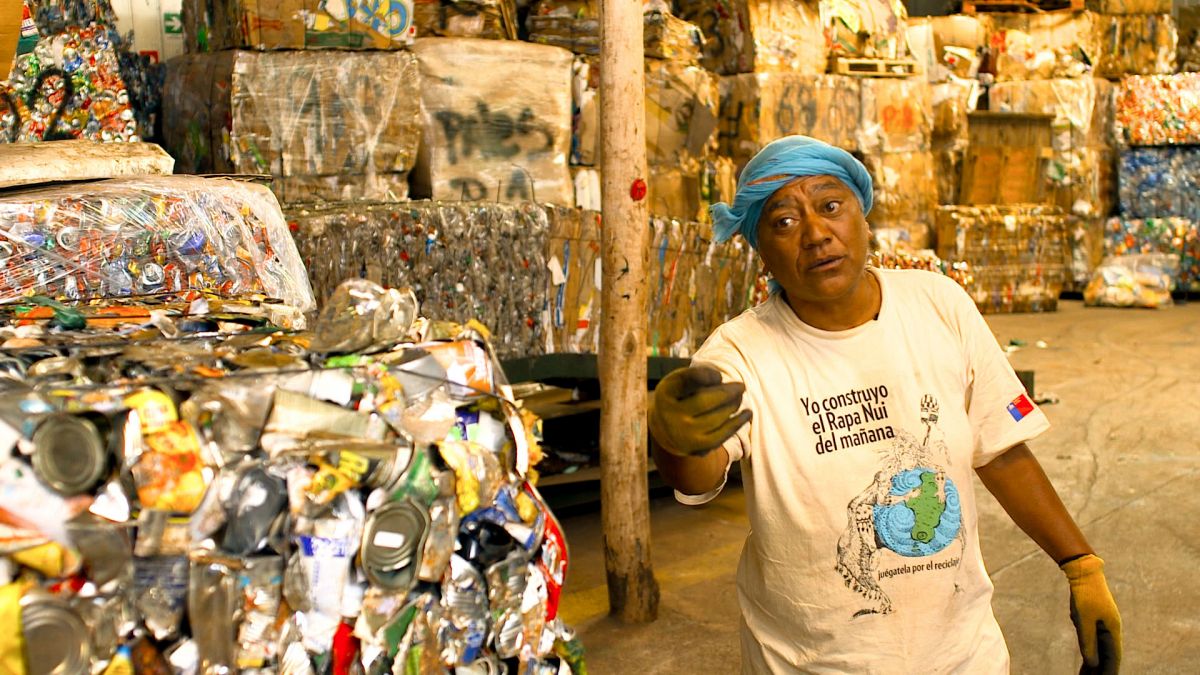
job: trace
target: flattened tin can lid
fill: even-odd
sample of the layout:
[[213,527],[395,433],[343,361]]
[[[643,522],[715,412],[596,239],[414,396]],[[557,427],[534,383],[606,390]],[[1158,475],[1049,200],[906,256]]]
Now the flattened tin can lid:
[[32,465],[35,472],[48,486],[67,497],[89,492],[104,478],[108,470],[108,456],[107,445],[96,425],[86,418],[67,414],[55,414],[46,418],[35,431],[32,439],[36,448],[32,458]]
[[384,588],[399,590],[409,589],[413,584],[422,558],[425,541],[430,522],[428,512],[411,500],[386,503],[371,514],[365,526],[361,551],[362,564],[370,582]]
[[27,675],[82,675],[89,672],[91,653],[88,632],[84,622],[66,601],[39,590],[26,592],[20,601],[23,635],[26,643]]

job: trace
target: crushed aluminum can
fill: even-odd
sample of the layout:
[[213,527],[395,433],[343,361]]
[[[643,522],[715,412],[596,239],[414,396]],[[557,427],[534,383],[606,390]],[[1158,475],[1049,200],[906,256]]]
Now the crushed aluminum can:
[[109,425],[102,422],[102,416],[86,416],[58,413],[46,417],[39,425],[32,438],[36,449],[31,459],[34,471],[43,481],[57,492],[65,496],[73,496],[89,492],[107,476],[109,469],[109,450],[106,440]]
[[26,646],[26,661],[29,675],[78,675],[90,671],[91,645],[87,627],[79,615],[66,600],[37,589],[31,589],[23,595],[20,602],[22,630]]
[[394,591],[410,590],[417,580],[430,525],[430,518],[427,511],[410,499],[388,502],[370,514],[365,524],[360,552],[360,561],[369,581],[382,588]]

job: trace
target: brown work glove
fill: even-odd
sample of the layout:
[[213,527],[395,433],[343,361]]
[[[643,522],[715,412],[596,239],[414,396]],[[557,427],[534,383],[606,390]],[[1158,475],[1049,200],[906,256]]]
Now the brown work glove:
[[709,366],[694,366],[673,371],[659,383],[655,390],[649,425],[653,437],[663,449],[675,455],[686,456],[702,455],[720,446],[751,418],[750,410],[739,412],[745,388],[741,382],[722,383],[720,372]]
[[1104,562],[1092,553],[1068,561],[1060,565],[1068,580],[1070,587],[1070,616],[1076,628],[1080,648],[1084,661],[1080,673],[1093,674],[1118,674],[1122,651],[1122,627],[1120,615],[1103,573]]

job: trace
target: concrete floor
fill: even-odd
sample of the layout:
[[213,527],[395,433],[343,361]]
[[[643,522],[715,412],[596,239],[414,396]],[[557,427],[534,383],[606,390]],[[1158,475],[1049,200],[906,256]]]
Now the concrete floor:
[[[1065,302],[1057,314],[994,316],[988,320],[1003,345],[1016,338],[1029,344],[1010,356],[1015,368],[1035,370],[1037,395],[1055,394],[1061,402],[1043,406],[1054,428],[1031,445],[1065,502],[1107,565],[1108,580],[1122,611],[1125,630],[1125,673],[1199,673],[1200,661],[1200,489],[1200,303],[1154,311],[1083,308],[1080,302]],[[738,615],[733,576],[747,526],[741,489],[731,489],[701,510],[685,508],[666,496],[652,499],[653,563],[662,591],[659,620],[647,626],[623,626],[608,617],[598,512],[563,519],[573,555],[562,613],[584,640],[592,673],[735,673],[739,670]],[[981,497],[980,530],[984,557],[997,589],[993,605],[1010,647],[1013,673],[1078,673],[1079,657],[1067,610],[1067,585],[1055,565],[1022,534],[977,483]]]

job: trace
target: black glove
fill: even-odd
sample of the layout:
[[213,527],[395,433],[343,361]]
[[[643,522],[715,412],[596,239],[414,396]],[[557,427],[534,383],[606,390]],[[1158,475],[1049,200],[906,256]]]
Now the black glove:
[[702,455],[720,446],[752,418],[749,410],[738,413],[746,386],[739,382],[722,383],[720,372],[709,366],[696,366],[675,370],[660,382],[655,390],[649,425],[653,437],[663,449],[673,454],[683,456]]

